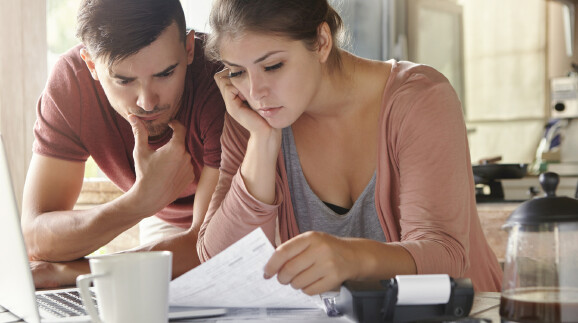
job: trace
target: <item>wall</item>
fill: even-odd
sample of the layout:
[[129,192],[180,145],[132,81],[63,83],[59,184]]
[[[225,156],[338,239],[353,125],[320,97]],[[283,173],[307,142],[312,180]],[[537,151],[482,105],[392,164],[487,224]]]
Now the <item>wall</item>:
[[[478,20],[475,24],[470,22],[470,29],[466,31],[466,40],[471,50],[467,55],[472,64],[467,72],[468,76],[469,94],[467,105],[468,113],[467,118],[469,127],[476,130],[469,136],[473,161],[486,157],[499,155],[503,156],[503,162],[532,162],[540,139],[543,134],[543,127],[550,117],[549,91],[551,78],[565,76],[571,71],[571,62],[578,62],[578,55],[576,43],[578,32],[575,24],[575,43],[573,57],[567,57],[564,39],[563,18],[563,5],[557,1],[535,0],[510,0],[506,2],[495,0],[467,0],[463,2],[468,16]],[[482,1],[486,7],[495,5],[494,15],[480,14],[483,10],[467,5]],[[500,83],[504,90],[496,93],[484,93],[491,83]],[[525,92],[514,92],[509,86],[515,82],[524,84]],[[488,38],[481,36],[482,31],[473,30],[473,25],[478,25],[494,36]],[[576,5],[575,15],[578,19],[578,1],[573,1]],[[483,60],[494,61],[495,66],[491,66]],[[479,79],[479,75],[484,75],[488,80]]]
[[[565,76],[570,70],[571,62],[578,62],[578,46],[576,46],[576,42],[578,39],[576,32],[578,30],[575,25],[575,39],[573,56],[569,58],[566,54],[566,47],[564,37],[563,18],[562,9],[563,5],[559,2],[553,1],[548,1],[548,49],[547,53],[548,57],[548,78]],[[576,1],[575,14],[576,19],[578,19],[578,1]]]
[[543,127],[548,118],[546,78],[547,44],[547,6],[545,0],[464,0],[464,18],[466,93],[465,109],[468,128],[473,130],[469,136],[472,160],[476,163],[479,159],[501,155],[503,163],[529,163],[533,161],[538,144],[543,131]]
[[[567,74],[571,61],[578,62],[578,52],[571,59],[565,56],[562,26],[562,5],[556,1],[534,0],[466,0],[461,2],[464,6],[466,57],[472,62],[466,72],[468,87],[466,108],[468,127],[475,130],[469,137],[473,160],[501,154],[506,162],[531,162],[548,116],[548,78]],[[44,85],[46,77],[46,1],[28,0],[0,0],[0,128],[9,151],[9,161],[18,198],[20,200],[27,166],[31,156],[32,130],[36,101]],[[512,90],[508,85],[523,81],[526,91]],[[500,92],[489,91],[487,85],[500,84]]]
[[46,53],[46,7],[44,1],[32,0],[0,0],[0,128],[7,151],[18,204],[20,205],[25,176],[31,156],[31,147],[33,139],[32,129],[35,118],[35,108],[36,102],[44,86],[47,72]]

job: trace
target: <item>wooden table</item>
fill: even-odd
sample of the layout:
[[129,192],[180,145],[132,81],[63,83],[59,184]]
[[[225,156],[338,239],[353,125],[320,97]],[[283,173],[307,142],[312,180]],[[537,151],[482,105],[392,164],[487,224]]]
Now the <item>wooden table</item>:
[[[490,320],[495,323],[499,323],[500,321],[499,311],[500,293],[494,292],[485,292],[481,293],[476,293],[474,298],[474,302],[469,317],[477,318],[486,319]],[[6,321],[2,320],[0,315],[0,322],[9,322],[13,323],[18,322],[25,322],[23,321],[14,321],[13,319]],[[208,320],[208,322],[215,322],[218,320]],[[226,320],[226,317],[221,317],[220,320]]]
[[481,292],[475,294],[474,301],[472,308],[470,312],[470,317],[488,319],[494,322],[499,323],[501,319],[499,313],[500,297],[500,293],[496,292]]

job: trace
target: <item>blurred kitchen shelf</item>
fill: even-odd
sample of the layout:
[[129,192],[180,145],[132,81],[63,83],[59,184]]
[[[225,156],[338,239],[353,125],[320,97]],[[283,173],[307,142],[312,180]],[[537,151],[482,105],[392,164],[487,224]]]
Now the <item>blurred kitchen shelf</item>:
[[[534,187],[535,190],[539,192],[537,196],[543,196],[544,193],[539,182],[538,176],[527,176],[520,179],[505,179],[501,181],[504,189],[505,200],[527,200],[531,197],[529,193],[530,187]],[[561,196],[575,197],[578,181],[578,176],[560,176],[560,182],[556,191],[556,195]]]
[[578,176],[578,163],[550,163],[546,166],[549,172],[554,172],[561,176]]

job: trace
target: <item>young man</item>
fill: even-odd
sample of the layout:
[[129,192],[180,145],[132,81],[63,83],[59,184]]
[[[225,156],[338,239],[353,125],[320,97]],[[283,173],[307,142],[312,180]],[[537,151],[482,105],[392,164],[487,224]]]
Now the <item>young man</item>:
[[[213,76],[221,67],[206,60],[203,53],[204,35],[187,32],[183,10],[178,0],[84,0],[78,12],[77,35],[83,43],[66,52],[56,64],[38,104],[33,154],[24,189],[22,226],[38,287],[72,284],[76,275],[89,270],[85,261],[72,261],[90,254],[142,220],[154,223],[141,226],[141,235],[147,243],[138,250],[171,250],[174,254],[174,276],[178,275],[199,264],[195,248],[197,234],[217,182],[220,159],[220,139],[225,108]],[[108,203],[84,210],[72,210],[82,188],[85,163],[90,155],[105,173],[125,194]]]

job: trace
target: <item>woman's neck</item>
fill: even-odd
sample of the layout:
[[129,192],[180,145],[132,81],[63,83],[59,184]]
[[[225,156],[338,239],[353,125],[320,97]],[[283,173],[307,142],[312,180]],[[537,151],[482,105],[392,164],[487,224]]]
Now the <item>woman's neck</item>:
[[304,114],[314,118],[334,118],[347,115],[349,109],[355,101],[357,81],[356,83],[357,74],[356,70],[359,58],[352,55],[345,51],[342,51],[342,64],[330,71],[326,66],[324,69],[320,87],[316,96]]
[[386,73],[387,71],[386,63],[364,59],[342,50],[342,66],[331,71],[325,69],[321,85],[318,93],[310,106],[305,112],[302,117],[315,119],[322,121],[331,119],[338,120],[340,119],[345,120],[349,119],[352,115],[357,113],[359,108],[366,106],[368,102],[374,102],[376,97],[381,98],[387,77]]

